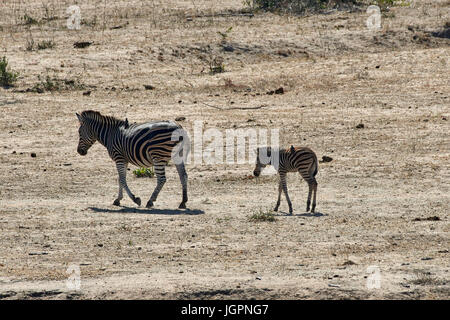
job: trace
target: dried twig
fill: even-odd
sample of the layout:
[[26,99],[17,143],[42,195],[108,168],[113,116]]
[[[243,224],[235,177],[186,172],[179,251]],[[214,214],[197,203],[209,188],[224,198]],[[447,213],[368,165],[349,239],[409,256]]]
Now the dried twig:
[[199,102],[201,103],[209,107],[210,107],[221,110],[254,110],[264,108],[269,106],[266,105],[262,105],[254,107],[238,107],[224,108],[212,105],[203,102]]

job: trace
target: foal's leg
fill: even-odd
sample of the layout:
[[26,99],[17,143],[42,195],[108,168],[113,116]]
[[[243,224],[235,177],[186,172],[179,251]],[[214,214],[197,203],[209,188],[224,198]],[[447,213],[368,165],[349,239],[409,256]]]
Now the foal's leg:
[[288,192],[286,178],[286,173],[280,173],[280,179],[285,196],[288,203],[289,209],[289,213],[291,214],[293,213],[292,204],[289,197]]
[[122,200],[123,196],[123,195],[122,189],[124,188],[130,198],[139,206],[141,205],[141,200],[139,197],[135,197],[133,193],[130,190],[127,185],[126,178],[127,167],[127,163],[120,162],[116,162],[116,165],[119,177],[119,191],[118,198],[114,201],[113,205],[120,205],[120,201]]
[[157,184],[149,200],[146,205],[147,209],[153,206],[153,202],[157,199],[158,195],[166,181],[165,171],[165,167],[166,163],[157,163],[159,164],[154,164],[155,173],[157,178]]
[[313,189],[313,187],[312,183],[308,181],[308,185],[309,189],[308,193],[307,204],[306,212],[309,212],[310,208],[311,201],[311,197]]
[[311,184],[313,184],[313,188],[314,192],[313,195],[313,199],[311,211],[313,213],[315,212],[316,202],[316,198],[317,188],[318,184],[316,180],[314,179],[313,183]]
[[281,195],[282,191],[282,187],[281,178],[279,179],[278,194],[278,199],[276,205],[274,209],[274,211],[278,211],[278,209],[280,205]]
[[317,183],[314,177],[310,173],[306,173],[303,171],[299,170],[299,172],[303,178],[308,184],[309,189],[308,193],[307,204],[306,212],[310,212],[311,198],[313,192],[314,190],[313,205],[311,211],[312,212],[314,212],[315,206],[315,195],[317,187]]
[[180,209],[185,209],[186,207],[186,202],[188,201],[187,190],[187,184],[188,178],[183,161],[181,164],[176,164],[176,168],[178,172],[180,179],[182,187],[183,196],[182,197],[182,201],[179,206]]

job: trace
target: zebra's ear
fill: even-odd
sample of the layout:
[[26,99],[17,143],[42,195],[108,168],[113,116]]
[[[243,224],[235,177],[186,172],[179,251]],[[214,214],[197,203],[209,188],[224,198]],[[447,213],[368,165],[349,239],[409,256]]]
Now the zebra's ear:
[[295,151],[295,149],[293,145],[292,144],[290,150],[293,154]]
[[82,120],[81,114],[80,116],[77,112],[76,115],[80,123],[84,122]]
[[127,128],[129,127],[129,123],[127,118],[125,119],[125,123],[124,127]]

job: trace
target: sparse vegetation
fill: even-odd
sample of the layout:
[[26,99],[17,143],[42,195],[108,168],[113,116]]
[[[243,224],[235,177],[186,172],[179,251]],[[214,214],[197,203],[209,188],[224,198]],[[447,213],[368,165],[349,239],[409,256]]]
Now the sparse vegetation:
[[435,277],[434,278],[430,272],[418,271],[416,271],[414,279],[411,280],[410,283],[416,285],[439,285],[443,284],[443,282]]
[[265,221],[272,222],[276,221],[274,214],[273,215],[272,210],[268,209],[264,210],[260,208],[259,210],[250,216],[249,220],[255,222],[260,222]]
[[8,69],[8,62],[5,56],[0,60],[0,85],[6,88],[9,87],[13,86],[15,82],[16,82],[19,75],[19,73]]
[[22,18],[24,24],[27,25],[32,25],[39,24],[39,21],[36,19],[32,17],[27,14],[25,14]]
[[143,168],[135,169],[133,172],[135,176],[139,178],[144,177],[150,177],[148,178],[154,177],[155,174],[153,168],[147,168],[141,167]]
[[43,80],[39,74],[38,79],[40,81],[27,91],[33,92],[42,93],[46,91],[50,91],[50,92],[54,91],[75,90],[81,90],[85,88],[83,84],[76,80],[68,79],[61,79],[55,76],[52,77],[47,74]]
[[45,40],[38,43],[37,48],[39,50],[50,49],[55,47],[55,42],[52,40]]
[[226,31],[222,32],[218,32],[218,34],[221,36],[222,40],[221,38],[221,43],[226,43],[227,40],[230,32],[231,32],[232,28],[233,27],[229,27]]
[[244,3],[249,8],[267,11],[285,13],[302,14],[310,12],[316,12],[327,9],[338,8],[345,8],[360,7],[370,5],[370,4],[377,5],[383,10],[385,10],[389,7],[398,6],[409,6],[411,1],[405,0],[375,0],[371,1],[357,0],[252,0],[245,0]]
[[311,12],[323,10],[329,8],[347,6],[352,6],[360,2],[356,0],[341,0],[337,1],[329,0],[253,0],[252,3],[248,0],[244,2],[252,8],[266,11],[277,12],[291,13],[298,14],[302,14],[307,12]]
[[226,72],[225,71],[224,59],[222,57],[213,55],[211,52],[207,57],[203,56],[201,56],[200,60],[204,61],[209,69],[209,74],[214,75],[214,74]]

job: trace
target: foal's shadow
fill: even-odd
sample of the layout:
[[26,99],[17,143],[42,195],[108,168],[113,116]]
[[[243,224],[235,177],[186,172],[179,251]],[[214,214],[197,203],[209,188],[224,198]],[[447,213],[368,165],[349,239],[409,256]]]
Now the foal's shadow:
[[281,210],[279,214],[275,214],[275,216],[290,216],[307,217],[312,217],[317,218],[325,216],[328,216],[328,214],[326,214],[319,212],[313,212],[315,213],[308,212],[300,214],[293,213],[292,215],[287,212],[282,211]]
[[122,213],[129,214],[127,213],[141,214],[145,214],[168,215],[198,215],[206,213],[202,210],[196,209],[162,209],[152,208],[150,209],[146,208],[134,207],[120,206],[121,207],[118,209],[100,208],[94,207],[87,208],[95,212],[102,213]]

